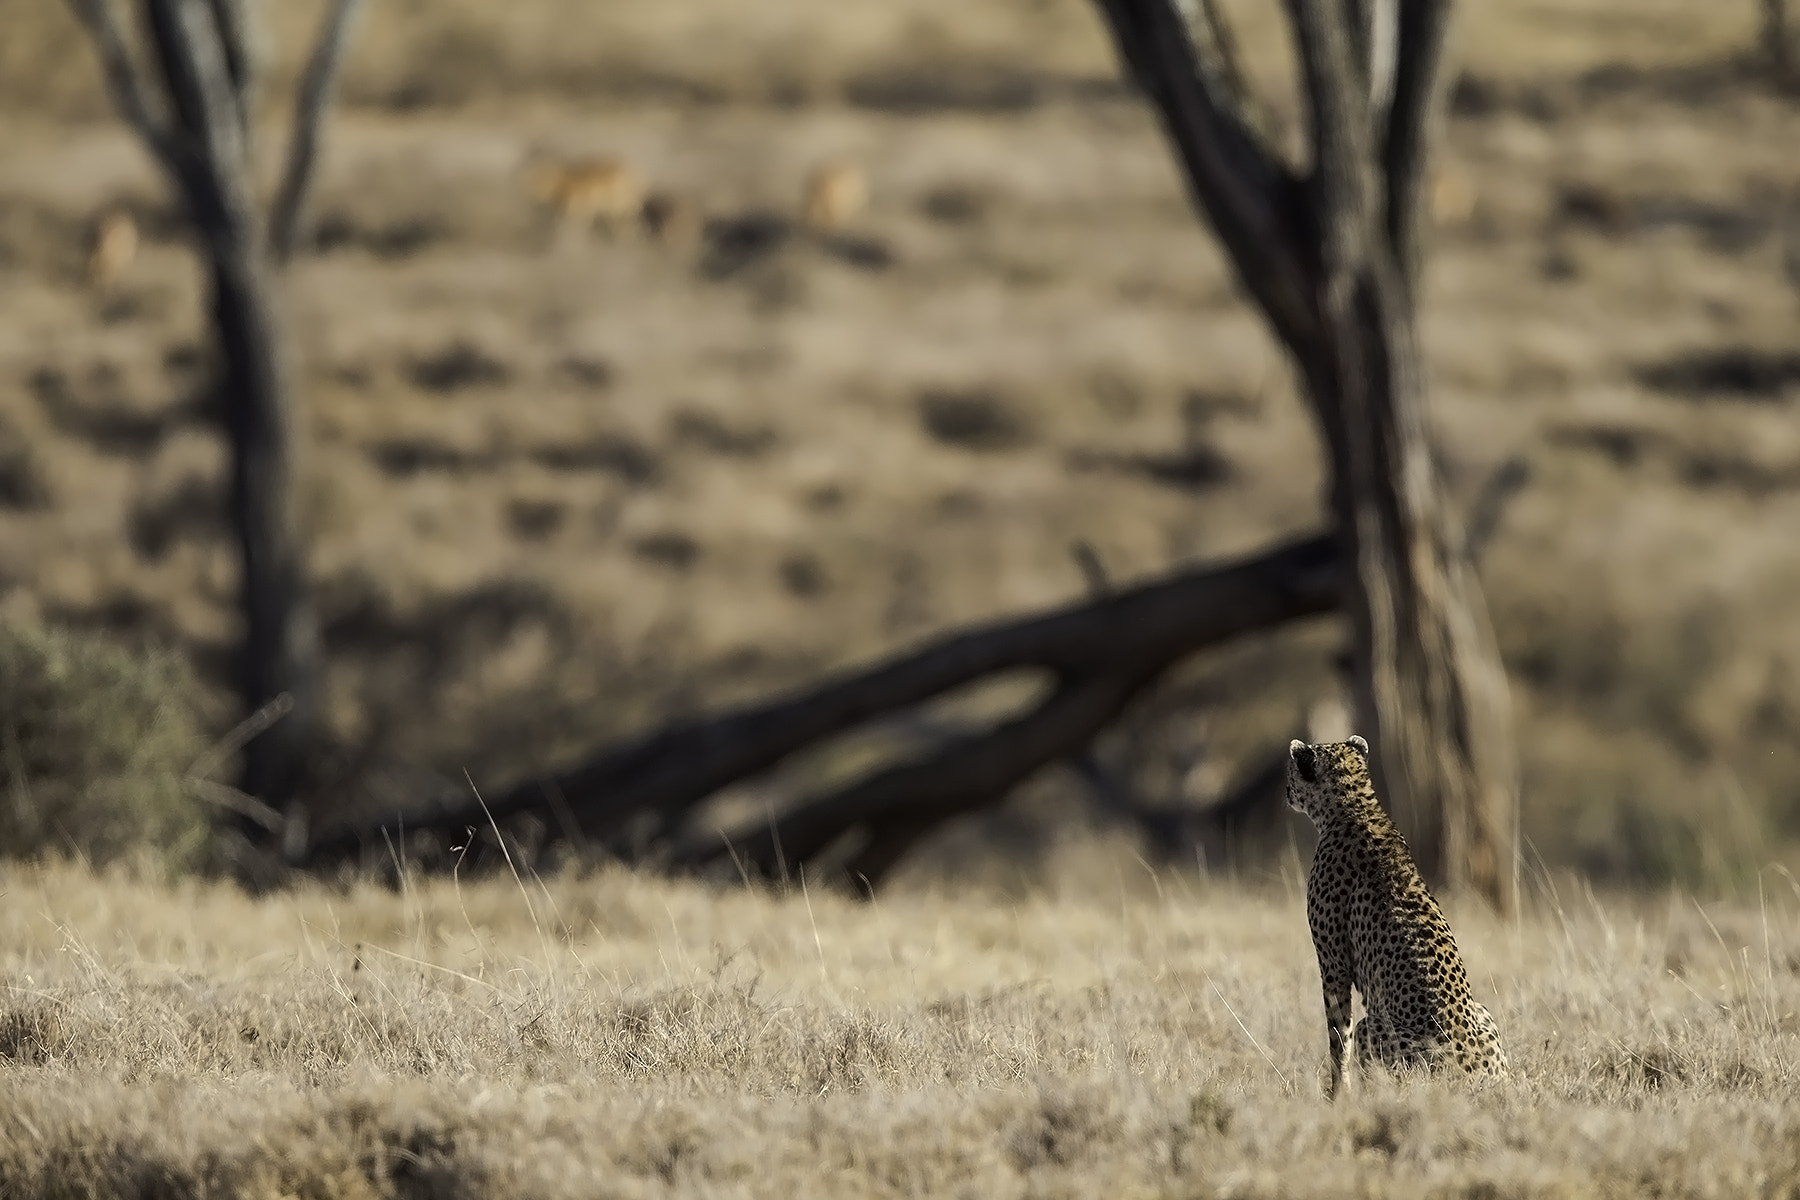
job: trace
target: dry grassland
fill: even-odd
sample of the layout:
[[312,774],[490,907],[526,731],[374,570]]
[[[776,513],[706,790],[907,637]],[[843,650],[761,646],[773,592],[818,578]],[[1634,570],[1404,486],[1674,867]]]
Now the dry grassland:
[[[1533,469],[1481,564],[1523,721],[1525,831],[1542,858],[1604,877],[1703,879],[1751,898],[1722,906],[1537,882],[1516,926],[1453,910],[1467,959],[1519,1070],[1505,1082],[1379,1081],[1350,1104],[1319,1099],[1323,1022],[1292,855],[1245,889],[1147,867],[1088,828],[1064,778],[1041,779],[999,823],[1039,857],[972,889],[966,829],[873,905],[603,873],[512,883],[314,886],[255,901],[224,887],[54,866],[0,865],[0,1196],[1229,1196],[1800,1196],[1800,896],[1770,860],[1800,832],[1800,355],[1781,230],[1800,193],[1800,112],[1735,63],[1757,19],[1751,0],[1522,0],[1465,6],[1458,88],[1441,156],[1469,201],[1436,229],[1424,304],[1436,437],[1455,504],[1516,455]],[[1294,384],[1189,208],[1154,123],[1122,90],[1096,19],[1082,0],[606,4],[575,0],[396,0],[369,7],[320,169],[315,250],[287,278],[308,443],[307,486],[334,727],[348,739],[487,782],[667,717],[766,693],[966,622],[1081,595],[1069,542],[1083,538],[1122,581],[1256,547],[1321,520],[1317,447]],[[63,4],[0,0],[0,621],[71,626],[176,647],[218,689],[235,633],[220,440],[204,408],[201,282],[170,198],[107,108]],[[1329,621],[1205,658],[1100,750],[1154,797],[1200,804],[1329,695],[1337,629]],[[696,244],[564,229],[529,194],[531,162],[616,157],[711,222]],[[838,231],[799,228],[805,179],[832,160],[864,170],[870,204]],[[84,279],[94,221],[117,204],[137,220],[138,254],[100,294]],[[1239,3],[1256,79],[1273,89],[1291,69],[1267,4]],[[796,766],[752,802],[866,765],[866,744]],[[275,9],[274,81],[288,78],[315,5]]]
[[58,866],[0,871],[0,1196],[968,1196],[1793,1196],[1800,1187],[1800,896],[1775,872],[1763,906],[1703,906],[1678,894],[1652,900],[1542,888],[1517,926],[1452,910],[1479,995],[1495,1011],[1517,1070],[1507,1081],[1377,1080],[1335,1107],[1319,1096],[1324,1039],[1316,973],[1294,875],[1251,892],[1112,867],[1089,849],[1063,863],[1064,890],[1014,899],[909,886],[867,906],[813,893],[721,892],[618,872],[543,881],[425,882],[398,892],[310,887],[260,901],[206,884],[161,885]]

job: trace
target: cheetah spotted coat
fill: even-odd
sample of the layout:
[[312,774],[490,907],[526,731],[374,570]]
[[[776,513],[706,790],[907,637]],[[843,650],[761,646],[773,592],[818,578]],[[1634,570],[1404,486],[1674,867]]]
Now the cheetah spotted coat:
[[[1507,1063],[1494,1022],[1485,1007],[1474,1000],[1452,931],[1416,867],[1403,837],[1378,802],[1369,773],[1367,742],[1358,737],[1345,742],[1308,745],[1296,739],[1290,746],[1286,786],[1289,805],[1312,820],[1320,835],[1308,882],[1308,915],[1321,973],[1331,1059],[1330,1096],[1343,1084],[1346,1052],[1352,1045],[1359,1070],[1372,1061],[1388,1067],[1454,1065],[1473,1073],[1504,1072]],[[1350,1029],[1352,986],[1364,997],[1365,1015]]]

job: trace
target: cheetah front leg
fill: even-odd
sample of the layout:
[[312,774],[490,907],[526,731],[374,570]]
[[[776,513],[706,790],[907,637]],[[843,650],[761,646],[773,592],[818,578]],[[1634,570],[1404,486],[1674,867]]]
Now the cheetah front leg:
[[1352,1032],[1350,1026],[1351,1000],[1351,983],[1347,973],[1337,979],[1326,974],[1323,987],[1331,1065],[1331,1074],[1326,1094],[1328,1099],[1335,1098],[1344,1080],[1344,1074],[1352,1041]]
[[1343,1081],[1347,1053],[1351,1038],[1350,1030],[1352,975],[1347,949],[1337,940],[1315,934],[1315,944],[1319,960],[1331,1063],[1331,1074],[1326,1098],[1335,1098]]

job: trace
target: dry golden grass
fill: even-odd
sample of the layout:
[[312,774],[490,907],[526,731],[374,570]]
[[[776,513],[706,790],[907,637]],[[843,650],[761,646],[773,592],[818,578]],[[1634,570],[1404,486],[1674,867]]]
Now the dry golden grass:
[[[992,824],[1037,853],[988,887],[948,891],[984,838],[962,829],[873,906],[824,895],[724,892],[628,875],[300,890],[270,898],[58,866],[0,866],[0,1196],[1218,1196],[1794,1195],[1800,1172],[1800,897],[1769,861],[1800,827],[1800,556],[1800,372],[1776,229],[1800,182],[1800,113],[1721,65],[1751,43],[1756,6],[1537,0],[1465,6],[1459,52],[1471,77],[1444,131],[1440,223],[1425,289],[1434,422],[1456,503],[1515,452],[1535,468],[1482,565],[1522,715],[1526,833],[1542,858],[1614,877],[1708,879],[1751,899],[1724,906],[1536,884],[1516,926],[1451,907],[1466,957],[1519,1070],[1507,1081],[1379,1080],[1352,1104],[1319,1099],[1324,1028],[1293,858],[1253,891],[1141,867],[1128,847],[1020,834],[1022,813],[1070,814],[1067,779],[1043,779]],[[369,9],[318,180],[318,248],[288,275],[309,446],[308,501],[337,730],[486,780],[671,715],[760,694],[963,622],[1080,595],[1068,542],[1086,540],[1121,580],[1255,547],[1320,519],[1318,450],[1292,381],[1187,205],[1155,123],[1111,85],[1117,68],[1084,0],[617,4],[450,0]],[[194,399],[205,373],[201,281],[166,193],[105,104],[66,5],[0,0],[0,621],[71,624],[179,646],[219,685],[235,634],[220,439]],[[1326,695],[1338,631],[1327,622],[1206,658],[1101,749],[1157,796],[1200,801]],[[671,205],[667,236],[546,244],[519,171],[542,149],[632,163]],[[844,238],[782,237],[809,168],[854,160],[879,201]],[[114,205],[140,232],[132,268],[101,295],[85,286],[89,230]],[[1265,88],[1292,78],[1275,6],[1228,0]],[[748,806],[866,765],[865,741],[729,800]],[[314,6],[274,5],[273,83],[290,79]]]
[[311,887],[261,901],[212,885],[161,886],[59,866],[0,869],[0,1195],[569,1196],[1271,1196],[1791,1196],[1800,1172],[1800,934],[1800,898],[1778,874],[1763,906],[1735,907],[1542,889],[1516,927],[1452,908],[1478,991],[1501,1023],[1517,1073],[1504,1081],[1370,1079],[1357,1098],[1331,1106],[1319,1097],[1324,1037],[1316,973],[1294,876],[1250,893],[1113,865],[1090,849],[1064,865],[1065,890],[1018,899],[906,887],[867,907],[828,895],[725,892],[608,871],[583,879],[422,883],[399,892]]
[[[300,890],[269,898],[57,866],[0,866],[0,1196],[1152,1196],[1794,1195],[1800,1172],[1800,897],[1770,860],[1800,827],[1800,626],[1790,616],[1800,577],[1800,373],[1776,230],[1800,182],[1800,113],[1721,65],[1751,43],[1754,4],[1539,0],[1466,6],[1458,46],[1471,78],[1445,128],[1439,222],[1425,305],[1436,433],[1457,504],[1515,452],[1535,468],[1482,565],[1523,720],[1526,833],[1542,858],[1614,877],[1706,879],[1737,890],[1735,905],[1535,885],[1516,926],[1451,907],[1466,957],[1519,1070],[1508,1081],[1378,1080],[1351,1104],[1320,1100],[1324,1026],[1292,856],[1250,891],[1142,867],[1126,845],[1045,836],[1073,812],[1068,779],[1044,778],[982,831],[954,832],[881,901],[730,891],[627,875]],[[1084,1],[603,5],[567,0],[374,5],[357,40],[318,180],[318,248],[288,275],[309,444],[308,503],[337,730],[486,780],[671,715],[763,693],[961,623],[1081,594],[1068,542],[1086,540],[1121,580],[1255,547],[1320,519],[1318,450],[1293,384],[1188,207],[1155,123],[1130,99]],[[220,440],[194,399],[205,373],[201,281],[166,193],[105,104],[66,5],[0,0],[0,621],[68,624],[178,645],[219,685],[235,633]],[[1100,750],[1157,796],[1200,801],[1328,694],[1338,630],[1328,622],[1207,657]],[[667,236],[546,243],[519,171],[543,149],[632,163],[669,203]],[[783,236],[809,168],[856,161],[878,201],[845,238]],[[127,213],[140,234],[131,269],[100,295],[85,286],[89,230],[103,211]],[[1262,86],[1292,78],[1275,6],[1229,0]],[[867,765],[865,739],[727,799],[747,807]],[[274,6],[273,83],[290,79],[314,6]],[[998,883],[949,891],[998,828],[1018,847]]]

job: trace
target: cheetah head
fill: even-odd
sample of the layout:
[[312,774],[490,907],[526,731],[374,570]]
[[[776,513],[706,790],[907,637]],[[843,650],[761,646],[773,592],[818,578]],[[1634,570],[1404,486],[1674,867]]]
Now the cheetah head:
[[1326,806],[1337,803],[1341,796],[1369,787],[1369,746],[1361,736],[1352,736],[1348,741],[1310,745],[1297,739],[1291,740],[1286,775],[1286,793],[1289,806],[1317,822]]

